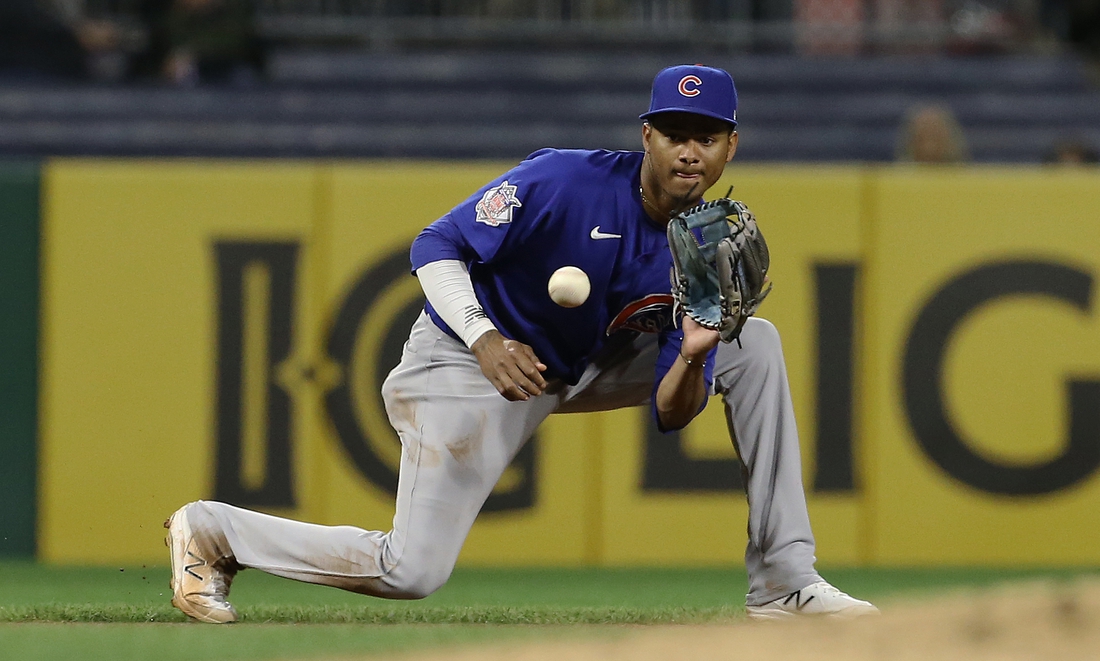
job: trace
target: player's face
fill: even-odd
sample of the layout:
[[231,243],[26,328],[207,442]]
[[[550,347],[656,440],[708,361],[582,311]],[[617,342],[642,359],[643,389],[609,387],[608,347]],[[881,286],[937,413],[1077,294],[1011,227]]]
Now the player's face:
[[733,158],[737,144],[737,134],[726,122],[697,114],[670,112],[655,117],[643,125],[643,144],[648,155],[650,183],[660,191],[655,191],[661,198],[682,199],[689,194],[695,197],[700,196],[721,177],[726,163]]

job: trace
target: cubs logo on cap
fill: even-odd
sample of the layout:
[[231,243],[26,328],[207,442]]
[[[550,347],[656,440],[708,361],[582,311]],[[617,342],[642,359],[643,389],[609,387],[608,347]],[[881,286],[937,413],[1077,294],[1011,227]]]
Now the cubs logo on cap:
[[692,74],[682,77],[678,85],[678,90],[681,95],[685,97],[693,97],[700,94],[699,86],[702,86],[702,80],[698,77]]
[[699,65],[680,65],[667,68],[657,74],[653,82],[650,110],[639,117],[644,120],[661,113],[670,112],[684,112],[704,115],[725,121],[736,127],[737,95],[732,77],[725,70]]

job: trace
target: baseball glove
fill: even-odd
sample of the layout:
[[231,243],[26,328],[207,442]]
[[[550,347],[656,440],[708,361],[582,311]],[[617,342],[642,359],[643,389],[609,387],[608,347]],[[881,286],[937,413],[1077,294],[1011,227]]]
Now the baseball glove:
[[737,341],[746,320],[753,315],[772,287],[767,275],[770,264],[768,248],[753,215],[743,203],[727,197],[708,202],[684,211],[672,219],[667,226],[668,241],[673,258],[672,283],[675,302],[674,317],[685,314],[704,327],[719,331],[724,342]]

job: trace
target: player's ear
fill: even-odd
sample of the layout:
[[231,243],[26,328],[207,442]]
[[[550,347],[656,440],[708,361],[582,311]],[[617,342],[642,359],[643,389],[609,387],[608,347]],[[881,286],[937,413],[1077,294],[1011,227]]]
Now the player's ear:
[[643,122],[642,127],[642,139],[643,151],[648,152],[651,138],[652,128],[649,122]]
[[736,130],[732,130],[729,135],[729,139],[726,162],[730,162],[733,158],[735,154],[738,142],[738,134]]

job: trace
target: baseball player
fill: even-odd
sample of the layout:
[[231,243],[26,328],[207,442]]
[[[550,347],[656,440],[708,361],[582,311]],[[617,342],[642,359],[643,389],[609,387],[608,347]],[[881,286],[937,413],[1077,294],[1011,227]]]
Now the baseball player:
[[[799,614],[853,615],[878,612],[870,603],[852,598],[824,581],[814,569],[814,544],[803,492],[798,441],[780,339],[772,323],[748,318],[737,343],[719,344],[719,332],[674,315],[666,225],[678,210],[695,203],[719,179],[737,147],[735,86],[727,71],[701,66],[676,66],[657,73],[642,127],[642,153],[541,149],[424,229],[411,246],[411,262],[428,302],[412,328],[400,362],[381,386],[387,414],[403,445],[395,515],[390,532],[309,524],[203,500],[183,506],[166,521],[172,563],[173,603],[187,615],[206,622],[234,622],[238,615],[227,599],[232,578],[241,567],[385,598],[420,599],[445,584],[481,506],[522,444],[550,413],[600,410],[648,404],[661,430],[681,429],[702,410],[710,393],[723,396],[738,452],[746,468],[750,534],[746,552],[749,616],[776,619]],[[590,295],[578,306],[565,309],[550,298],[546,285],[552,273],[566,265],[580,267],[590,280]]]

